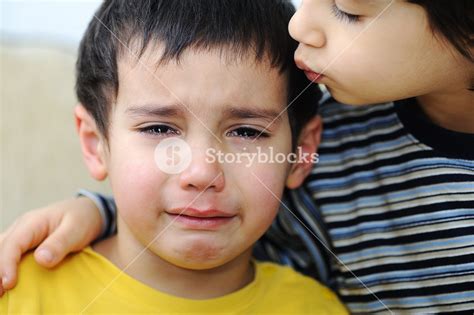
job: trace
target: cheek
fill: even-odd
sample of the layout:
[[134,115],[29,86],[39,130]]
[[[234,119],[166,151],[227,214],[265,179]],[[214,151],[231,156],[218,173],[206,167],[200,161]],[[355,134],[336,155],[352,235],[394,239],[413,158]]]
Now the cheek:
[[[419,85],[420,71],[419,65],[416,60],[406,54],[408,52],[398,47],[388,46],[384,47],[383,43],[375,44],[370,39],[361,39],[357,42],[344,53],[340,57],[328,71],[330,78],[334,81],[328,83],[328,87],[335,99],[343,103],[355,105],[361,105],[379,103],[390,101],[397,99],[410,97],[407,87],[414,88]],[[335,77],[330,77],[332,73]]]
[[247,172],[248,176],[240,178],[239,189],[241,194],[245,197],[243,201],[247,210],[244,214],[246,222],[259,229],[266,230],[273,220],[280,206],[280,200],[282,196],[285,185],[287,164],[278,164],[262,163],[251,167],[246,170],[242,170],[242,173]]
[[[131,213],[136,213],[135,209],[145,209],[150,207],[151,205],[158,206],[159,194],[159,188],[165,179],[164,175],[159,172],[153,158],[153,153],[128,146],[116,148],[111,154],[112,158],[110,162],[110,181],[117,204],[121,204],[121,210],[124,215]],[[151,213],[149,211],[137,211],[143,214]]]
[[332,71],[335,77],[333,86],[329,86],[337,100],[352,104],[382,102],[414,96],[427,86],[433,85],[425,83],[433,76],[433,68],[430,64],[430,59],[439,60],[439,57],[430,58],[434,51],[432,43],[433,37],[427,26],[422,11],[401,9],[397,10],[389,10],[377,21],[361,34],[352,34],[357,40],[346,39],[344,44],[337,40],[331,50],[333,58],[342,50],[345,50],[328,70],[328,75]]
[[406,62],[405,58],[396,52],[394,47],[384,47],[382,42],[374,41],[371,37],[365,38],[360,36],[356,41],[349,45],[350,41],[343,44],[336,45],[331,54],[333,58],[328,61],[333,63],[328,68],[329,77],[333,72],[336,80],[357,85],[370,83],[390,75]]

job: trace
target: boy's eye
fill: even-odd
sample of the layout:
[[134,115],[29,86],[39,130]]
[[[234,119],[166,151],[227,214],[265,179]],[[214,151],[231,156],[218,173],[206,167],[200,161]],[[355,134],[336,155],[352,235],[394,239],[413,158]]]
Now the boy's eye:
[[153,135],[164,136],[175,136],[180,134],[181,133],[177,130],[169,126],[165,125],[149,125],[151,126],[144,127],[139,129],[139,131],[145,133]]
[[269,134],[253,128],[245,127],[241,127],[239,128],[238,128],[228,132],[227,136],[235,137],[239,137],[247,139],[258,139],[262,137],[269,137]]
[[359,15],[350,14],[344,11],[340,10],[336,4],[335,2],[332,6],[332,11],[335,17],[343,21],[346,21],[350,23],[354,23],[359,21],[360,17]]

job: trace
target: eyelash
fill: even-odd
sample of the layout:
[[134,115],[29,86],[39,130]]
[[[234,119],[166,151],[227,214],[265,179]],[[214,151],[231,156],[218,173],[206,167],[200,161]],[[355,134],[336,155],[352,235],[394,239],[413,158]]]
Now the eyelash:
[[[253,139],[268,138],[270,135],[267,133],[253,128],[245,127],[241,127],[233,130],[227,133],[226,135],[240,137],[244,139]],[[242,135],[237,135],[240,133]],[[249,135],[249,133],[251,134],[253,135]],[[230,135],[233,134],[235,135]]]
[[[171,135],[180,135],[180,132],[173,128],[169,126],[165,125],[149,125],[151,126],[144,127],[139,129],[140,132],[152,135],[162,136]],[[167,131],[169,131],[164,133],[163,133],[163,129]],[[171,133],[169,132],[171,129]]]
[[339,9],[335,2],[332,6],[332,11],[335,17],[343,21],[346,21],[350,23],[355,23],[359,21],[360,16],[358,15],[350,14]]
[[[226,134],[229,136],[233,136],[240,137],[246,139],[251,139],[268,138],[270,135],[267,133],[253,128],[245,127],[241,127],[230,131]],[[145,127],[139,129],[140,132],[152,135],[162,136],[173,135],[180,135],[180,132],[169,126],[165,125],[153,125]]]

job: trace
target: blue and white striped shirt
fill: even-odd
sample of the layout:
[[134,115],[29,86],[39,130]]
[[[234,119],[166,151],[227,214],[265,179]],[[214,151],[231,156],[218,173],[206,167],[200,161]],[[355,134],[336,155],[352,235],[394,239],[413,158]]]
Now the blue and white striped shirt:
[[[257,254],[268,258],[285,263],[290,261],[295,268],[312,275],[334,288],[353,313],[437,313],[474,311],[474,135],[452,132],[433,125],[423,114],[414,100],[371,106],[357,107],[342,105],[330,100],[321,106],[324,125],[323,138],[319,151],[320,160],[302,188],[288,194],[285,203],[297,219],[284,206],[269,233],[260,241]],[[318,259],[309,259],[313,255],[319,255]]]

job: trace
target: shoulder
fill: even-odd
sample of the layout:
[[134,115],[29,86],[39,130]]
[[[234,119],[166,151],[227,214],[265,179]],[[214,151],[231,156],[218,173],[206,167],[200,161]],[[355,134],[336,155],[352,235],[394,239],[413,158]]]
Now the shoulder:
[[50,269],[42,267],[35,261],[34,257],[33,252],[26,255],[22,260],[19,267],[20,272],[24,272],[33,275],[37,275],[39,276],[43,274],[49,277],[53,276],[55,274],[60,274],[78,269],[78,267],[82,267],[82,264],[88,265],[98,259],[97,254],[89,247],[88,247],[78,252],[71,254],[65,257],[63,261],[55,267]]
[[365,129],[383,128],[390,124],[399,124],[399,120],[397,116],[395,106],[393,102],[369,105],[349,105],[340,103],[331,97],[327,97],[320,105],[320,110],[319,112],[323,121],[323,133],[325,132],[330,135],[337,134],[344,136],[348,134],[359,133]]
[[335,293],[314,279],[300,273],[289,267],[267,262],[257,262],[257,271],[260,275],[268,296],[276,296],[284,300],[290,305],[296,309],[301,309],[301,304],[310,313],[315,311],[319,314],[347,314],[346,310]]
[[388,113],[395,113],[395,106],[393,102],[382,103],[378,104],[366,105],[349,105],[340,103],[329,95],[328,95],[324,98],[323,98],[319,106],[319,112],[323,119],[330,122],[339,120],[344,119],[360,117],[364,117],[368,115],[374,116],[378,115],[382,115]]
[[18,273],[18,283],[14,290],[10,291],[12,295],[19,296],[25,296],[30,294],[34,296],[38,294],[46,288],[56,288],[60,289],[65,284],[71,285],[82,281],[84,276],[90,273],[90,268],[94,266],[96,260],[100,262],[89,247],[79,252],[68,256],[56,267],[49,269],[41,266],[35,261],[33,252],[26,255],[22,260],[19,266]]
[[406,138],[407,134],[398,117],[397,112],[393,103],[358,106],[346,105],[338,103],[334,99],[330,99],[321,105],[321,113],[323,124],[322,141],[319,150],[320,155],[335,154],[341,154],[347,151],[347,155],[353,155],[354,151],[364,151],[372,152],[374,145],[380,146],[397,144],[401,141],[412,142],[411,138]]
[[263,281],[270,283],[275,283],[277,282],[288,290],[301,291],[306,291],[310,289],[312,293],[319,292],[324,293],[324,296],[333,297],[332,291],[312,278],[304,275],[300,273],[288,266],[283,266],[275,263],[265,262],[258,262],[256,267]]
[[45,268],[37,264],[32,253],[27,254],[22,260],[19,267],[18,283],[16,287],[6,293],[7,299],[0,299],[0,314],[6,309],[8,313],[37,313],[41,312],[50,313],[65,313],[66,310],[79,308],[81,301],[87,301],[88,298],[93,298],[93,294],[100,289],[100,283],[97,279],[101,273],[105,264],[99,255],[95,254],[89,247],[79,252],[68,256],[64,260],[64,261],[54,268],[50,269]]

